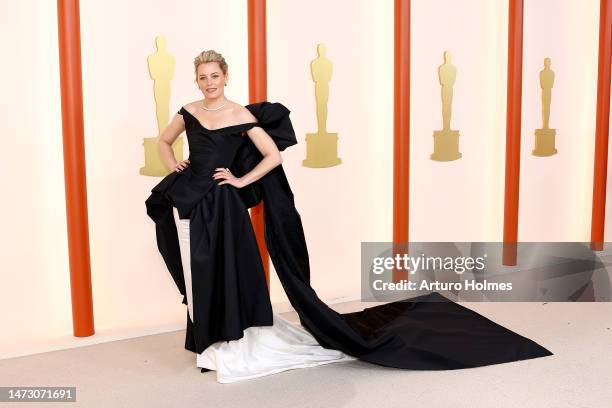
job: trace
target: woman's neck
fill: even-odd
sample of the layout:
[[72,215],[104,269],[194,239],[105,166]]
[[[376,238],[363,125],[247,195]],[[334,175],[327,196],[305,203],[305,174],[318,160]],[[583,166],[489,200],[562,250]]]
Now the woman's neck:
[[224,103],[229,102],[227,99],[224,95],[221,95],[215,98],[209,98],[205,97],[203,101],[203,105],[208,108],[215,108],[223,104]]

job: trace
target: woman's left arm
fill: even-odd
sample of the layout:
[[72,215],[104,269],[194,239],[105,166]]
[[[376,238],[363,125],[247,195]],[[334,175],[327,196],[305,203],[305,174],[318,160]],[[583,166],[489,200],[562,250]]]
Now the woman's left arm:
[[248,136],[264,157],[252,170],[241,177],[237,178],[228,169],[222,168],[216,168],[212,179],[224,179],[218,185],[229,184],[237,188],[241,188],[258,180],[270,171],[282,163],[282,157],[276,145],[271,137],[260,127],[254,127],[247,131]]

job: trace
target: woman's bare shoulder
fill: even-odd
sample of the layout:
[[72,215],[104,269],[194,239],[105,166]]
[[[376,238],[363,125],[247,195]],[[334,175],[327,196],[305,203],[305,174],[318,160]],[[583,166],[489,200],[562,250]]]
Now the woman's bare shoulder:
[[233,109],[234,116],[237,122],[242,123],[257,122],[257,120],[249,110],[244,106],[238,103],[232,102],[234,106]]
[[201,105],[201,100],[199,100],[195,101],[189,102],[181,106],[190,113],[192,114],[196,112],[197,110],[197,106],[200,105]]

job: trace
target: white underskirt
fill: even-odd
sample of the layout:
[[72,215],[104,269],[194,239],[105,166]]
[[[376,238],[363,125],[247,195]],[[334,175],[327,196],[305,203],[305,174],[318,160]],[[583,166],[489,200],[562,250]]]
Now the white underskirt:
[[217,371],[217,381],[221,383],[228,383],[260,377],[292,369],[311,367],[336,362],[351,361],[356,359],[337,350],[323,348],[318,343],[301,325],[295,325],[274,312],[273,326],[250,327],[245,330],[241,339],[229,341],[221,341],[213,344],[196,357],[197,366]]
[[[300,325],[294,324],[274,312],[273,317],[273,326],[250,327],[244,330],[243,337],[237,340],[215,342],[201,353],[196,355],[196,366],[216,371],[218,383],[227,383],[256,378],[292,369],[311,367],[336,362],[351,361],[356,359],[337,350],[323,348],[310,333]],[[177,209],[173,208],[178,235],[187,294],[189,318],[193,317],[189,243],[189,219],[179,220]]]

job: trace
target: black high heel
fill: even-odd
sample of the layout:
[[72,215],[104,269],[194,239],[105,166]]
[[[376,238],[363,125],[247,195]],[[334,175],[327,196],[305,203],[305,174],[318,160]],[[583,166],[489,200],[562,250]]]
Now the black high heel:
[[212,370],[205,368],[201,368],[201,373],[207,372]]

